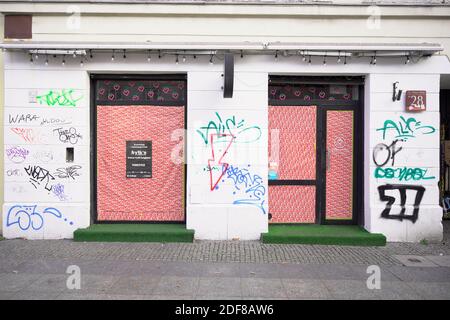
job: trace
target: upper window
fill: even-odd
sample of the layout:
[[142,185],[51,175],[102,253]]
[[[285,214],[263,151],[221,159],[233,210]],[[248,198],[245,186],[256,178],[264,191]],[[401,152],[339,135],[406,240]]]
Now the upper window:
[[181,80],[98,80],[96,86],[96,103],[99,105],[118,105],[122,104],[133,105],[184,105],[186,101],[186,82]]

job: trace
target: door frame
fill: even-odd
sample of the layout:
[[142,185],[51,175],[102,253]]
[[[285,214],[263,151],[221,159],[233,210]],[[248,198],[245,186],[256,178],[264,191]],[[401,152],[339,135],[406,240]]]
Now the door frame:
[[[290,99],[282,101],[269,99],[268,106],[317,106],[316,123],[316,180],[268,180],[268,185],[316,185],[316,215],[315,224],[328,225],[364,225],[364,111],[364,78],[361,76],[354,77],[328,76],[316,76],[312,77],[306,76],[297,77],[293,76],[273,76],[269,78],[269,84],[283,85],[308,84],[331,84],[354,85],[358,85],[358,100],[344,101],[334,101]],[[325,205],[325,191],[326,186],[325,181],[326,157],[325,153],[326,137],[326,110],[354,110],[354,132],[353,175],[353,214],[351,220],[326,220],[324,207]],[[323,143],[323,148],[319,147]]]
[[105,74],[89,73],[90,81],[90,108],[89,112],[90,116],[90,185],[91,189],[90,202],[90,208],[91,224],[167,224],[185,224],[187,215],[187,163],[186,159],[187,143],[187,135],[184,140],[184,154],[185,160],[183,166],[183,204],[184,208],[183,213],[183,220],[179,221],[139,221],[117,220],[98,220],[97,203],[97,114],[96,91],[96,81],[101,80],[154,80],[185,81],[185,89],[184,122],[184,130],[187,131],[187,120],[188,116],[187,109],[188,102],[187,83],[187,74]]

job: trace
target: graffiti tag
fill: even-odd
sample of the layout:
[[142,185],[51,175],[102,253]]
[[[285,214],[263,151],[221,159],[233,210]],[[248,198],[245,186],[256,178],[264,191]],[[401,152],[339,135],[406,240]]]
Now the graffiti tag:
[[58,168],[54,174],[56,176],[61,179],[71,178],[71,179],[75,180],[75,177],[77,177],[81,174],[78,173],[78,170],[82,168],[80,165],[74,165],[68,167]]
[[59,183],[52,187],[52,191],[55,196],[61,201],[66,201],[67,199],[67,197],[64,190],[64,185],[63,185]]
[[26,159],[29,154],[29,150],[19,146],[13,146],[15,147],[7,148],[6,150],[6,154],[8,159],[14,163],[18,164],[21,163],[26,160]]
[[373,160],[375,164],[379,167],[383,167],[385,165],[391,160],[391,166],[394,166],[396,154],[402,150],[402,146],[397,148],[397,143],[400,141],[404,141],[400,139],[395,139],[389,146],[383,143],[380,143],[376,145],[373,151]]
[[39,166],[33,166],[29,165],[29,166],[24,168],[25,172],[28,174],[31,183],[36,189],[42,184],[47,191],[51,191],[53,186],[49,186],[50,181],[55,180],[55,178],[50,173],[48,170],[43,168]]
[[37,101],[41,104],[44,104],[48,106],[56,106],[71,107],[75,107],[77,102],[83,98],[82,96],[75,97],[75,89],[63,89],[60,91],[56,91],[50,90],[45,94],[36,96]]
[[68,129],[58,128],[53,130],[55,133],[56,131],[59,136],[59,140],[64,143],[76,144],[79,141],[77,140],[82,138],[82,137],[73,126]]
[[[243,191],[246,197],[241,199],[236,200],[232,203],[238,205],[245,204],[255,206],[261,210],[263,214],[266,214],[266,211],[264,207],[266,190],[264,186],[262,177],[256,174],[251,174],[249,170],[245,168],[243,169],[231,166],[226,170],[227,178],[232,180],[235,188],[238,191]],[[236,191],[233,193],[236,194]]]
[[400,181],[407,181],[414,180],[412,181],[426,180],[435,179],[435,176],[426,176],[428,169],[418,168],[402,167],[404,168],[385,168],[379,167],[375,169],[374,178],[394,179],[398,179]]
[[433,126],[427,125],[422,125],[422,121],[419,121],[412,117],[406,119],[401,115],[399,121],[387,120],[384,122],[384,126],[375,130],[383,132],[383,139],[386,139],[386,132],[394,132],[394,138],[400,138],[406,140],[409,138],[415,138],[417,134],[426,135],[434,133],[436,130]]
[[245,126],[245,120],[236,121],[236,115],[223,120],[218,112],[215,112],[217,119],[209,121],[207,125],[203,126],[196,130],[199,133],[205,144],[208,144],[208,140],[211,134],[215,134],[218,138],[218,142],[229,142],[232,138],[235,143],[250,143],[258,140],[261,136],[262,132],[259,126]]
[[[41,214],[36,209],[38,205],[16,205],[11,207],[8,211],[6,219],[6,226],[9,227],[16,225],[22,230],[25,231],[31,229],[35,230],[39,230],[43,227],[44,223],[44,214],[50,215],[55,217],[59,219],[63,219],[67,222],[69,220],[63,217],[62,213],[58,209],[51,207],[46,207]],[[71,225],[73,225],[73,221],[68,222]]]
[[[405,220],[409,220],[414,223],[418,220],[419,210],[420,204],[424,194],[425,190],[424,186],[406,185],[396,185],[386,184],[388,185],[379,186],[378,188],[380,200],[387,202],[385,209],[381,212],[381,217],[387,219],[393,219],[402,221]],[[408,190],[412,190],[416,191],[416,194],[413,207],[414,208],[412,214],[408,215],[405,214],[406,210],[405,206],[407,197],[406,192]],[[396,202],[396,198],[391,196],[387,196],[386,193],[387,190],[398,190],[400,197],[400,203],[401,211],[397,214],[391,214],[392,205]]]

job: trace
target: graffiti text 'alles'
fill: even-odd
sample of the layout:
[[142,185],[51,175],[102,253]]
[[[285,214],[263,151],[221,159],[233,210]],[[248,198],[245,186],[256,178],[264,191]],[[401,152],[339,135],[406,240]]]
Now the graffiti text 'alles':
[[218,112],[215,112],[216,118],[209,121],[207,125],[203,126],[196,130],[199,133],[205,144],[208,144],[209,140],[209,137],[213,134],[217,136],[217,142],[229,142],[233,136],[234,143],[249,143],[254,142],[260,139],[262,132],[259,126],[254,125],[252,126],[247,126],[244,119],[237,121],[234,115],[223,120]]
[[389,119],[384,121],[383,127],[376,129],[377,131],[381,131],[383,134],[383,139],[385,139],[387,134],[392,132],[394,134],[394,138],[398,138],[406,140],[410,138],[414,138],[418,135],[428,135],[433,133],[437,130],[433,126],[429,125],[423,125],[422,122],[412,117],[406,118],[400,115],[400,120],[396,121]]

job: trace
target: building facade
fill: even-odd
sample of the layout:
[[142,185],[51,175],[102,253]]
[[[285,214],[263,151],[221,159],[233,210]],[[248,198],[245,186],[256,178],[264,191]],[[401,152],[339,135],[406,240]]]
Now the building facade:
[[[371,232],[384,234],[389,241],[438,241],[442,239],[442,210],[439,193],[440,165],[440,91],[450,72],[448,49],[450,42],[450,6],[439,1],[404,5],[367,6],[355,1],[315,4],[289,2],[267,3],[260,1],[184,1],[165,1],[101,2],[80,0],[76,3],[33,1],[5,1],[0,4],[4,19],[4,170],[3,237],[8,238],[49,239],[72,238],[74,230],[98,223],[124,222],[128,223],[181,222],[194,231],[196,239],[231,240],[256,240],[274,223],[356,224]],[[24,36],[9,34],[18,24]]]

